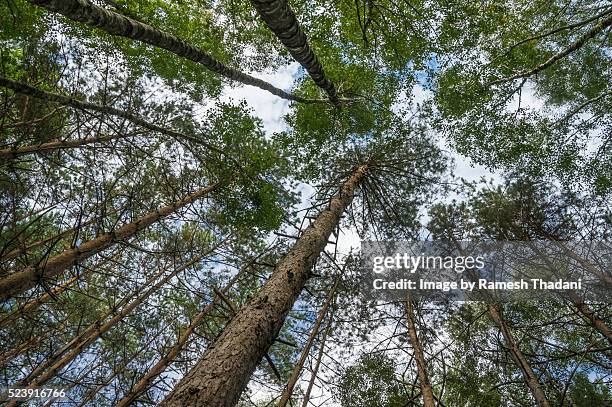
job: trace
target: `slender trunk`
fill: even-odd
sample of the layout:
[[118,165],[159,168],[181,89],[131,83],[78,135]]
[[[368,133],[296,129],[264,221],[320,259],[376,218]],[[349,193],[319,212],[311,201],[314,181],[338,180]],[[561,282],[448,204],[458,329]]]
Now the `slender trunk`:
[[508,324],[503,317],[502,310],[497,306],[489,303],[488,307],[489,313],[496,324],[497,324],[501,331],[507,346],[514,361],[521,371],[528,387],[530,390],[536,401],[538,406],[543,407],[551,407],[542,389],[538,379],[526,358],[520,349],[514,338],[511,330]]
[[[605,322],[598,317],[595,313],[584,301],[580,296],[573,291],[570,290],[565,293],[576,308],[591,324],[598,331],[612,344],[612,332]],[[598,276],[605,282],[603,273],[598,271],[591,263],[584,259],[562,243],[555,241],[556,245],[562,249],[565,254],[577,261],[592,274]],[[544,262],[549,270],[555,274],[556,267],[551,261],[548,255],[542,252],[535,243],[529,242],[529,245],[532,251],[538,255]],[[550,235],[547,236],[551,239]]]
[[75,248],[68,249],[52,257],[41,264],[27,267],[0,280],[0,301],[11,298],[32,288],[44,278],[51,278],[61,273],[74,264],[81,262],[111,246],[115,243],[131,237],[152,224],[173,213],[178,209],[193,202],[218,188],[221,184],[217,182],[194,193],[188,195],[172,204],[149,213],[133,222],[126,224],[110,233],[102,235]]
[[608,327],[604,321],[600,319],[590,307],[575,293],[571,291],[568,291],[568,295],[570,300],[574,305],[579,312],[587,319],[596,330],[600,332],[603,336],[607,338],[608,342],[612,345],[612,330]]
[[[192,334],[199,325],[206,315],[208,315],[216,305],[222,299],[219,295],[215,295],[212,302],[207,305],[197,314],[189,325],[180,336],[177,342],[164,357],[163,357],[152,367],[145,374],[130,390],[116,405],[116,407],[127,407],[133,402],[135,398],[148,388],[149,384],[173,362],[183,349]],[[222,294],[226,294],[230,289],[242,275],[242,269],[220,290]]]
[[331,328],[331,322],[332,318],[331,317],[329,323],[327,327],[324,331],[320,342],[319,349],[315,365],[313,369],[311,377],[302,403],[302,407],[307,407],[310,397],[318,372],[324,353],[326,339],[329,332]]
[[39,154],[58,149],[76,148],[87,145],[97,143],[103,143],[109,141],[131,137],[137,136],[141,132],[133,132],[128,134],[116,135],[97,136],[78,140],[71,140],[55,141],[34,145],[19,147],[3,149],[0,150],[0,159],[13,159],[25,154]]
[[63,237],[93,223],[94,223],[95,219],[92,219],[77,226],[63,231],[56,235],[47,238],[41,239],[26,246],[19,248],[14,249],[4,255],[0,258],[0,262],[3,262],[14,259],[28,252],[29,251],[52,241],[58,240]]
[[[46,364],[45,371],[40,374],[32,374],[28,376],[34,379],[28,382],[24,380],[20,384],[29,388],[34,388],[42,386],[56,375],[63,368],[72,361],[87,347],[98,339],[134,310],[137,306],[141,304],[151,295],[156,292],[176,275],[200,261],[204,257],[216,249],[216,247],[207,252],[206,254],[200,255],[180,267],[175,269],[169,274],[152,286],[147,289],[127,305],[117,314],[101,325],[95,324],[88,329],[85,335],[80,336],[82,339],[68,348],[67,352],[58,359],[53,364]],[[159,273],[147,281],[146,286],[159,277]],[[8,407],[16,405],[9,403]],[[166,272],[163,269],[161,273]],[[38,371],[42,370],[37,368]]]
[[146,350],[150,349],[151,344],[158,338],[158,335],[152,335],[151,339],[143,346],[141,347],[130,357],[121,361],[120,367],[114,367],[112,372],[103,379],[95,388],[91,389],[86,393],[80,401],[78,407],[82,407],[88,405],[89,401],[93,399],[98,392],[111,383],[114,378],[120,373],[124,371],[127,365],[136,359],[140,354]]
[[322,89],[327,93],[330,100],[336,107],[340,107],[340,102],[334,85],[326,76],[323,67],[315,54],[307,42],[307,37],[301,28],[292,9],[289,6],[286,0],[251,0],[251,2],[256,9],[263,20],[287,49],[294,59],[304,67],[318,87]]
[[201,49],[171,34],[125,16],[100,7],[87,0],[28,0],[33,4],[43,7],[50,11],[59,13],[72,20],[80,22],[94,28],[100,29],[112,35],[128,38],[146,43],[153,46],[164,49],[178,56],[195,62],[203,66],[207,69],[231,80],[237,81],[243,84],[257,87],[287,100],[309,103],[320,102],[316,100],[308,99],[293,95],[273,86],[269,83],[256,78],[223,64]]
[[45,338],[38,336],[37,337],[31,338],[23,342],[12,349],[4,353],[0,354],[0,367],[3,367],[9,360],[13,359],[19,355],[36,346]]
[[496,85],[517,79],[529,77],[542,71],[573,52],[579,49],[589,40],[593,38],[598,34],[605,30],[607,27],[612,26],[612,15],[602,20],[585,33],[569,46],[551,57],[543,63],[532,69],[521,72],[508,78],[501,79],[490,82],[488,85]]
[[273,273],[256,296],[243,307],[225,328],[213,346],[209,348],[198,362],[160,405],[167,407],[182,406],[198,406],[215,407],[235,405],[254,371],[277,336],[288,313],[311,275],[311,271],[320,253],[324,249],[331,234],[338,224],[343,213],[352,201],[356,190],[368,170],[368,163],[358,167],[342,185],[339,194],[331,198],[328,208],[322,211],[296,242],[286,255],[278,262]]
[[300,358],[294,368],[287,384],[281,396],[280,400],[277,404],[277,407],[285,407],[290,399],[307,357],[313,344],[315,339],[319,332],[320,327],[326,315],[330,305],[335,295],[335,292],[339,284],[341,275],[339,274],[336,278],[331,289],[330,290],[322,308],[313,327],[312,328],[304,348],[301,353]]
[[417,375],[423,400],[423,407],[435,407],[435,399],[432,387],[430,383],[427,371],[427,367],[421,342],[419,341],[415,320],[413,302],[410,298],[405,301],[408,338],[413,349],[417,367]]
[[34,87],[2,77],[0,77],[0,86],[5,87],[21,94],[49,102],[57,103],[61,105],[75,107],[73,108],[95,111],[123,118],[134,124],[155,132],[161,133],[176,139],[182,139],[203,145],[209,149],[223,154],[223,152],[212,145],[199,138],[187,135],[149,122],[139,117],[124,110],[105,105],[100,105],[80,100],[67,96],[56,93],[44,91]]
[[42,295],[25,303],[17,309],[0,320],[0,327],[12,322],[16,319],[28,313],[37,308],[42,304],[52,299],[65,291],[75,282],[79,279],[87,275],[105,264],[118,254],[121,250],[117,250],[114,254],[107,258],[90,267],[85,268],[85,271],[74,276]]

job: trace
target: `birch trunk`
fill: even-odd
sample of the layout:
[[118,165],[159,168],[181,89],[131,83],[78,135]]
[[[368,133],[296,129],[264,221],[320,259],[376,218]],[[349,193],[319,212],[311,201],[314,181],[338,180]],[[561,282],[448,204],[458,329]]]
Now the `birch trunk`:
[[263,20],[287,49],[294,59],[304,67],[317,86],[326,92],[330,100],[336,107],[340,107],[340,102],[334,84],[328,79],[320,62],[314,52],[308,44],[307,37],[301,28],[294,13],[288,4],[286,0],[251,0],[251,2],[256,9]]
[[29,0],[30,3],[43,7],[50,11],[59,13],[70,19],[104,31],[111,35],[133,39],[168,51],[180,57],[190,60],[199,64],[211,71],[226,78],[248,85],[258,87],[284,99],[299,102],[311,103],[319,101],[293,95],[273,86],[269,83],[256,78],[223,64],[201,49],[173,35],[123,15],[98,6],[87,0]]

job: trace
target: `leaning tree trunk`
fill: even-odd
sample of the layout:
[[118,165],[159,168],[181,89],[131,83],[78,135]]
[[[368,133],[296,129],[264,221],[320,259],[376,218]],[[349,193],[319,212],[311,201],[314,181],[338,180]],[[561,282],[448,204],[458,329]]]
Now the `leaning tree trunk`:
[[133,39],[164,49],[179,56],[200,64],[211,71],[229,79],[237,81],[243,84],[257,87],[285,99],[298,102],[313,103],[320,102],[321,100],[308,99],[293,95],[273,86],[269,83],[256,78],[223,64],[201,49],[173,35],[123,15],[98,6],[87,0],[28,0],[33,4],[43,7],[48,10],[62,14],[68,18],[102,30],[112,35]]
[[521,371],[527,385],[535,399],[538,406],[543,407],[551,407],[545,394],[542,389],[539,381],[528,361],[520,349],[507,322],[504,318],[501,309],[497,306],[489,303],[488,310],[490,315],[501,331],[509,351],[517,366]]
[[22,293],[35,286],[45,278],[50,278],[60,274],[71,266],[87,259],[111,246],[115,243],[129,238],[161,219],[173,213],[180,208],[193,202],[220,187],[221,183],[217,182],[188,195],[172,204],[151,212],[133,222],[124,225],[108,234],[104,234],[77,247],[65,250],[41,264],[27,267],[0,280],[0,301],[8,299]]
[[140,117],[123,110],[106,105],[100,105],[56,93],[46,91],[21,83],[0,76],[0,86],[10,89],[20,94],[36,98],[43,101],[57,103],[63,106],[69,106],[74,108],[95,111],[123,118],[134,124],[155,132],[163,134],[179,140],[181,139],[194,142],[202,145],[209,149],[223,154],[223,152],[204,140],[199,138],[175,131],[149,122]]
[[570,300],[576,308],[591,324],[591,325],[605,337],[612,346],[612,331],[602,319],[586,304],[582,298],[575,293],[569,290],[568,296]]
[[339,194],[330,199],[329,207],[321,212],[316,219],[304,232],[285,256],[278,262],[273,273],[256,296],[243,307],[230,322],[213,345],[160,405],[165,407],[192,406],[210,407],[231,406],[235,405],[256,368],[277,336],[288,313],[311,275],[311,270],[333,231],[338,224],[342,215],[353,199],[355,192],[368,170],[368,163],[358,166],[341,186]]
[[26,146],[0,149],[0,159],[13,159],[23,155],[32,154],[42,154],[51,151],[61,149],[77,148],[91,144],[98,143],[104,143],[110,141],[137,136],[142,134],[139,132],[132,132],[132,133],[113,135],[97,136],[74,140],[66,140],[54,141]]
[[[114,407],[127,407],[144,391],[148,388],[151,382],[166,369],[169,365],[173,363],[176,358],[180,353],[195,330],[200,325],[202,321],[222,299],[219,295],[215,295],[212,302],[205,306],[193,319],[186,329],[181,334],[176,344],[152,367],[144,375]],[[242,275],[243,269],[238,273],[220,290],[220,294],[226,294]]]
[[286,386],[276,407],[285,407],[289,402],[294,389],[314,341],[320,330],[320,327],[334,298],[336,290],[340,281],[341,275],[339,274],[336,278],[321,309],[313,327],[312,328],[306,343],[301,353],[300,358],[294,368]]
[[425,359],[422,345],[419,339],[415,321],[413,302],[410,298],[405,301],[405,304],[408,336],[411,346],[412,346],[417,367],[417,375],[423,400],[423,407],[435,407],[435,399],[427,371],[427,367]]
[[267,25],[288,50],[295,60],[303,66],[316,84],[327,93],[330,100],[336,107],[340,107],[340,102],[334,84],[328,79],[320,62],[315,54],[307,42],[307,37],[300,27],[295,15],[286,0],[251,0],[251,2]]
[[92,219],[82,223],[74,227],[60,232],[56,235],[41,239],[32,243],[18,247],[0,256],[0,263],[8,261],[19,257],[38,247],[50,242],[57,241],[71,233],[78,231],[81,228],[90,225],[95,222],[96,219]]
[[[41,369],[37,368],[35,372],[40,374],[33,374],[29,375],[30,380],[24,379],[20,384],[29,388],[34,388],[42,386],[55,376],[67,365],[71,362],[87,347],[93,343],[133,311],[137,306],[141,304],[149,297],[181,272],[185,270],[198,262],[217,248],[218,245],[203,254],[198,256],[181,266],[175,269],[152,286],[148,286],[166,271],[164,270],[149,279],[145,285],[147,289],[130,302],[116,315],[101,325],[95,324],[88,329],[86,335],[82,335],[79,341],[68,348],[66,353],[55,359],[54,363],[48,363],[45,367],[45,371],[38,373]],[[6,407],[11,407],[18,404],[14,403],[9,403]]]
[[40,296],[31,300],[20,306],[12,312],[4,317],[0,318],[0,327],[8,324],[26,315],[39,307],[39,306],[52,300],[72,286],[72,284],[81,278],[91,273],[112,259],[119,251],[118,251],[110,257],[99,262],[91,267],[87,267],[84,271],[77,274],[46,292]]
[[333,318],[333,314],[332,314],[328,323],[327,328],[323,332],[323,334],[319,344],[319,350],[317,355],[315,364],[312,370],[311,377],[302,401],[302,407],[307,407],[309,402],[310,398],[314,385],[325,351],[325,346],[326,340],[328,335],[331,330],[331,325]]

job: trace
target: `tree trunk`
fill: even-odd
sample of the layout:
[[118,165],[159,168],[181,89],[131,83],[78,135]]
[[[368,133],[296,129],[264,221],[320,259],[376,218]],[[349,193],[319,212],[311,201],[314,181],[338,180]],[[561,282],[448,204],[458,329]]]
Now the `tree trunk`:
[[315,365],[313,369],[311,377],[306,391],[302,403],[302,407],[307,407],[314,384],[314,382],[317,376],[318,372],[324,353],[326,339],[329,332],[331,328],[331,322],[332,318],[331,317],[329,323],[323,334],[320,343],[319,351],[317,357]]
[[[92,324],[85,332],[62,349],[63,354],[57,354],[50,358],[49,362],[42,365],[26,378],[20,384],[29,388],[35,388],[43,385],[52,378],[64,367],[73,360],[88,346],[93,343],[112,328],[126,316],[130,314],[137,306],[141,304],[151,295],[157,291],[170,280],[181,272],[195,264],[207,255],[216,250],[217,246],[212,249],[208,250],[205,254],[199,255],[182,266],[175,269],[169,274],[152,286],[149,287],[128,304],[117,314],[101,325],[96,323]],[[148,286],[167,270],[164,270],[147,280],[144,287]],[[9,403],[8,407],[17,405]]]
[[363,164],[356,168],[347,181],[342,184],[339,194],[331,198],[328,208],[322,211],[296,242],[286,255],[278,262],[273,273],[256,296],[243,307],[226,327],[215,343],[206,352],[200,360],[182,380],[160,405],[165,407],[192,406],[218,407],[235,405],[254,371],[277,336],[288,313],[310,277],[312,269],[320,253],[324,249],[331,234],[338,224],[343,213],[352,201],[356,190],[368,170],[368,164]]
[[286,0],[251,0],[251,2],[267,25],[288,50],[294,59],[304,67],[318,87],[322,89],[327,93],[330,100],[336,107],[340,107],[340,102],[334,85],[326,76],[323,68],[317,57],[307,42],[307,37],[300,27],[295,15]]
[[493,319],[500,329],[513,359],[523,374],[525,381],[536,401],[538,406],[543,407],[551,407],[541,387],[538,379],[526,358],[518,346],[512,334],[512,332],[509,326],[503,317],[501,309],[490,303],[488,307],[489,312]]
[[77,140],[54,141],[40,144],[20,147],[1,149],[0,152],[0,159],[13,159],[25,154],[39,154],[59,149],[76,148],[87,145],[97,143],[103,143],[109,141],[131,137],[140,135],[140,131],[121,135],[110,135],[93,137]]
[[108,258],[107,258],[90,267],[85,268],[85,271],[76,275],[60,284],[44,294],[27,302],[14,311],[1,319],[0,320],[0,327],[1,327],[7,324],[37,308],[42,304],[50,300],[55,296],[59,295],[67,289],[80,278],[87,275],[100,267],[109,261],[121,251],[118,250]]
[[[126,407],[130,405],[138,395],[145,391],[152,381],[168,367],[175,359],[183,349],[188,340],[194,331],[200,324],[204,317],[209,314],[214,307],[221,299],[220,295],[215,295],[212,302],[207,305],[197,314],[189,325],[180,336],[177,342],[164,357],[163,357],[152,367],[145,374],[114,407]],[[230,289],[242,275],[243,270],[238,273],[221,289],[221,294],[226,294]]]
[[66,250],[49,259],[41,264],[27,267],[0,280],[0,301],[8,299],[24,292],[33,287],[44,278],[50,278],[58,275],[71,266],[84,260],[102,251],[117,242],[131,237],[152,224],[173,213],[178,209],[193,202],[220,187],[221,183],[218,182],[186,196],[180,200],[147,214],[133,222],[124,225],[109,234],[105,234],[84,243],[78,247]]
[[41,239],[28,245],[23,246],[19,248],[16,248],[5,254],[0,257],[0,262],[5,262],[17,258],[31,250],[52,241],[58,240],[63,237],[78,230],[82,227],[87,226],[95,222],[95,219],[92,219],[79,225],[61,232],[56,235],[47,238]]
[[405,301],[408,337],[414,352],[414,355],[417,367],[417,375],[423,400],[423,407],[435,407],[435,399],[432,387],[430,383],[427,371],[427,367],[423,351],[422,345],[419,339],[415,321],[413,302],[410,298]]
[[187,135],[149,122],[137,116],[116,108],[105,105],[100,105],[80,100],[56,93],[44,91],[37,88],[2,77],[0,77],[0,86],[5,87],[23,95],[30,96],[44,101],[57,103],[64,106],[69,106],[80,109],[95,111],[123,118],[134,124],[155,132],[161,133],[176,139],[182,139],[194,142],[204,146],[211,150],[224,154],[221,150],[199,138]]
[[341,275],[338,274],[328,295],[313,327],[312,328],[306,343],[301,353],[300,358],[294,368],[286,386],[276,407],[285,407],[290,400],[293,391],[302,370],[307,357],[318,333],[321,325],[326,315],[330,305],[335,295],[336,290],[340,281]]
[[273,86],[269,83],[246,74],[223,64],[201,49],[188,43],[173,35],[125,16],[100,7],[87,0],[29,0],[30,3],[43,7],[50,11],[59,13],[72,20],[83,23],[91,27],[100,29],[112,35],[140,41],[156,47],[164,49],[180,57],[186,58],[203,66],[213,72],[229,79],[237,81],[243,84],[258,87],[284,99],[299,102],[311,103],[320,102],[320,100],[308,99],[293,95]]
[[612,330],[607,326],[605,322],[598,317],[595,313],[578,295],[571,291],[568,291],[568,295],[571,301],[577,309],[591,324],[591,325],[605,337],[606,337],[608,341],[612,346]]

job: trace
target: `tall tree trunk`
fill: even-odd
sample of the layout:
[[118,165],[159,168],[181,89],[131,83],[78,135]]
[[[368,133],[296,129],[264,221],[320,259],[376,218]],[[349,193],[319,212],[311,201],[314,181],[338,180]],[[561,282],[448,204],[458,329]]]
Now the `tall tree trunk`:
[[[55,355],[50,359],[51,363],[44,364],[44,369],[38,368],[24,380],[20,384],[29,388],[35,388],[43,385],[58,374],[60,370],[73,360],[88,346],[93,343],[112,328],[126,316],[130,314],[138,305],[142,304],[145,300],[173,278],[183,271],[190,267],[215,250],[218,245],[201,255],[197,256],[182,266],[175,269],[170,273],[152,286],[148,286],[167,270],[164,270],[147,280],[144,286],[148,288],[125,306],[120,312],[107,321],[100,325],[95,323],[86,330],[83,334],[79,336],[77,341],[72,341],[69,346],[63,347],[64,353],[61,355]],[[8,407],[17,405],[9,403]]]
[[543,407],[550,407],[549,401],[547,399],[545,394],[542,389],[538,379],[526,358],[520,349],[514,338],[511,330],[508,324],[503,317],[501,309],[497,306],[492,304],[488,304],[489,313],[496,324],[497,324],[501,331],[509,351],[514,361],[521,371],[527,385],[535,399],[538,406]]
[[27,267],[0,280],[0,301],[8,299],[24,292],[33,287],[44,278],[50,278],[58,275],[71,266],[84,260],[102,251],[117,242],[131,237],[152,224],[173,213],[178,209],[193,202],[220,187],[221,183],[217,182],[194,193],[188,195],[172,204],[151,212],[133,222],[126,224],[110,233],[102,235],[75,248],[68,249],[56,255],[39,265]]
[[312,328],[306,343],[301,353],[300,358],[294,368],[286,386],[276,407],[285,407],[290,400],[294,389],[314,341],[319,332],[322,323],[333,300],[337,288],[340,281],[341,275],[338,274],[318,316],[313,327]]
[[67,96],[56,93],[46,91],[18,82],[0,76],[0,86],[10,89],[20,94],[32,97],[49,102],[53,102],[65,106],[70,106],[75,108],[99,112],[123,118],[134,124],[155,132],[163,134],[179,140],[181,139],[191,141],[202,145],[211,150],[224,154],[223,152],[200,138],[191,136],[151,123],[135,115],[114,107],[105,105],[100,105],[80,100]]
[[53,236],[41,239],[33,243],[16,248],[8,252],[0,257],[0,262],[8,261],[16,258],[28,252],[29,251],[52,241],[58,240],[63,237],[78,230],[82,227],[87,226],[95,222],[95,218],[90,220],[82,223],[77,226],[63,231]]
[[125,16],[100,7],[87,0],[29,0],[30,3],[43,7],[48,10],[62,14],[68,18],[102,30],[112,35],[133,39],[164,49],[178,56],[188,59],[201,65],[213,72],[229,79],[237,81],[243,84],[258,87],[284,99],[298,102],[313,103],[320,102],[321,100],[308,99],[293,95],[273,86],[269,83],[256,78],[223,64],[201,49],[171,34]]
[[235,405],[254,371],[277,336],[288,313],[311,275],[311,271],[320,253],[324,249],[331,234],[338,224],[342,215],[353,199],[355,192],[368,170],[368,163],[358,166],[342,185],[339,194],[330,199],[329,207],[321,212],[313,223],[308,227],[290,250],[277,264],[274,271],[257,295],[242,308],[227,326],[214,344],[160,405],[165,407],[192,406],[218,407]]
[[85,271],[78,274],[65,281],[44,294],[27,302],[14,311],[7,315],[7,316],[0,319],[0,327],[1,327],[30,312],[37,308],[42,304],[49,301],[69,288],[74,282],[99,268],[116,256],[121,250],[118,250],[107,258],[90,267],[85,268]]
[[[164,357],[163,357],[152,367],[145,374],[130,390],[114,407],[127,407],[150,385],[151,381],[164,371],[176,358],[183,349],[192,334],[204,318],[222,299],[219,295],[215,295],[212,302],[205,306],[194,318],[186,329],[180,336],[177,342]],[[222,294],[226,294],[230,289],[242,275],[243,269],[232,278],[220,291]]]
[[328,79],[320,62],[315,54],[307,42],[307,37],[300,27],[295,15],[286,0],[251,0],[251,2],[256,9],[263,20],[288,50],[295,60],[304,67],[318,87],[322,89],[327,93],[330,100],[336,107],[340,107],[340,102],[334,84]]
[[417,367],[417,375],[423,400],[423,407],[435,407],[435,399],[427,371],[427,367],[425,359],[422,345],[419,339],[415,321],[413,301],[412,299],[408,298],[405,303],[408,337],[412,347]]
[[309,383],[302,402],[302,407],[307,407],[314,384],[317,377],[318,371],[324,354],[325,344],[327,336],[331,329],[331,325],[333,314],[332,314],[327,327],[323,332],[319,347],[319,350]]
[[568,295],[570,300],[574,305],[579,312],[591,323],[591,325],[605,337],[606,337],[608,341],[612,346],[612,331],[606,324],[603,320],[599,318],[591,308],[577,295],[573,292],[569,291]]
[[119,366],[113,367],[112,372],[109,374],[95,387],[86,392],[81,399],[77,407],[83,407],[89,405],[89,402],[95,397],[97,393],[105,387],[109,385],[112,381],[118,374],[123,372],[127,366],[139,356],[143,352],[150,349],[151,344],[158,339],[156,335],[152,335],[151,339],[141,347],[130,357],[122,360]]
[[141,132],[132,132],[127,134],[111,135],[90,137],[77,140],[73,140],[53,141],[36,145],[25,146],[12,148],[0,149],[0,159],[13,159],[25,154],[39,154],[59,149],[76,148],[87,145],[97,143],[102,143],[114,140],[137,136],[141,134]]

